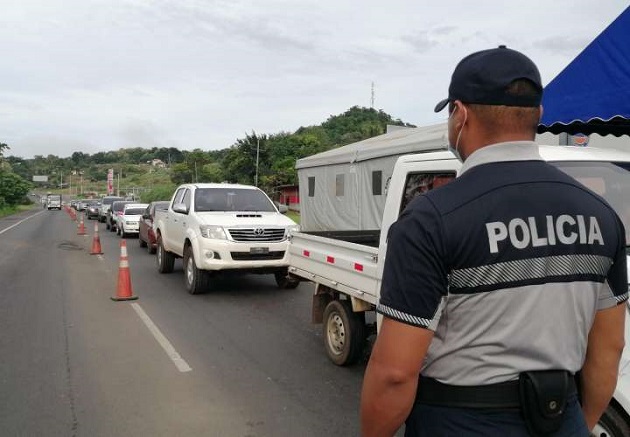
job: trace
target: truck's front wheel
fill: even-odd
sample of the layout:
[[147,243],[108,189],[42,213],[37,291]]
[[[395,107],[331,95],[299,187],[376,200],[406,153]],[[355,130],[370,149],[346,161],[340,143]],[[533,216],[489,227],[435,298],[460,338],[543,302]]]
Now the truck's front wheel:
[[347,300],[342,301],[338,300],[332,300],[325,308],[323,316],[323,334],[326,351],[329,357],[336,365],[343,366],[351,365],[357,362],[361,357],[364,349],[367,336],[364,313],[357,313],[353,312],[351,302]]
[[192,248],[189,246],[185,248],[184,255],[184,266],[185,282],[186,288],[190,294],[198,294],[204,292],[209,283],[209,276],[208,272],[197,268],[195,262]]
[[172,273],[174,266],[175,256],[164,249],[161,237],[159,237],[157,243],[157,254],[156,259],[159,273]]
[[630,424],[626,415],[621,412],[615,403],[612,401],[605,411],[591,434],[596,436],[615,437],[627,436],[630,435]]

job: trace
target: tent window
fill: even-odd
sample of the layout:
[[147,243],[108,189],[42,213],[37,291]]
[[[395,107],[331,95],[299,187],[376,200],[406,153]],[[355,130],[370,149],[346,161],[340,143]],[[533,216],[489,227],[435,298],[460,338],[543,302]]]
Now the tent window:
[[315,177],[308,177],[308,197],[314,197],[315,189]]
[[343,174],[340,174],[336,175],[336,197],[340,197],[344,196],[344,185],[345,175]]
[[372,187],[373,195],[382,195],[382,171],[373,171],[372,174]]

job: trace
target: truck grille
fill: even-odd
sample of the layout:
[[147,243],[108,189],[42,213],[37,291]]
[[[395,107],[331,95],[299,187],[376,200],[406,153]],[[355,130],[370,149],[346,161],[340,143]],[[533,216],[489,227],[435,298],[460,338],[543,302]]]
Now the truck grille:
[[241,242],[275,242],[284,240],[285,236],[285,228],[233,228],[228,230],[233,240]]
[[271,251],[267,253],[253,254],[249,252],[231,252],[231,256],[234,261],[243,261],[272,260],[276,260],[284,258],[285,251]]

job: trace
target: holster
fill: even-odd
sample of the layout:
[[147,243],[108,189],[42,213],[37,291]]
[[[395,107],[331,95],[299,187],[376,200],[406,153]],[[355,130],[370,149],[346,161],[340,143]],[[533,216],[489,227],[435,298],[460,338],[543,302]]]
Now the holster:
[[529,433],[533,436],[547,436],[558,430],[562,424],[568,398],[571,394],[575,394],[575,386],[572,375],[564,370],[547,370],[545,371],[531,371],[521,373],[519,379],[519,394],[522,412]]

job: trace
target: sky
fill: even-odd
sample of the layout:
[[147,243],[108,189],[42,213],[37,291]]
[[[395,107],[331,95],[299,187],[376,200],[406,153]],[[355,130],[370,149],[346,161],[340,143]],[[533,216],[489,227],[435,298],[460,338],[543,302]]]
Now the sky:
[[301,126],[317,125],[355,105],[371,107],[372,82],[374,86],[374,107],[404,121],[421,126],[445,121],[445,115],[432,112],[436,102],[446,97],[451,74],[458,61],[469,53],[505,44],[528,55],[537,64],[546,85],[629,5],[625,0],[545,0],[511,1],[503,0],[449,1],[401,0],[132,0],[0,0],[0,142],[12,147],[7,154],[27,158],[37,155],[69,156],[74,152],[93,153],[127,147],[171,147],[210,150],[227,148],[250,132],[264,133],[293,132]]

